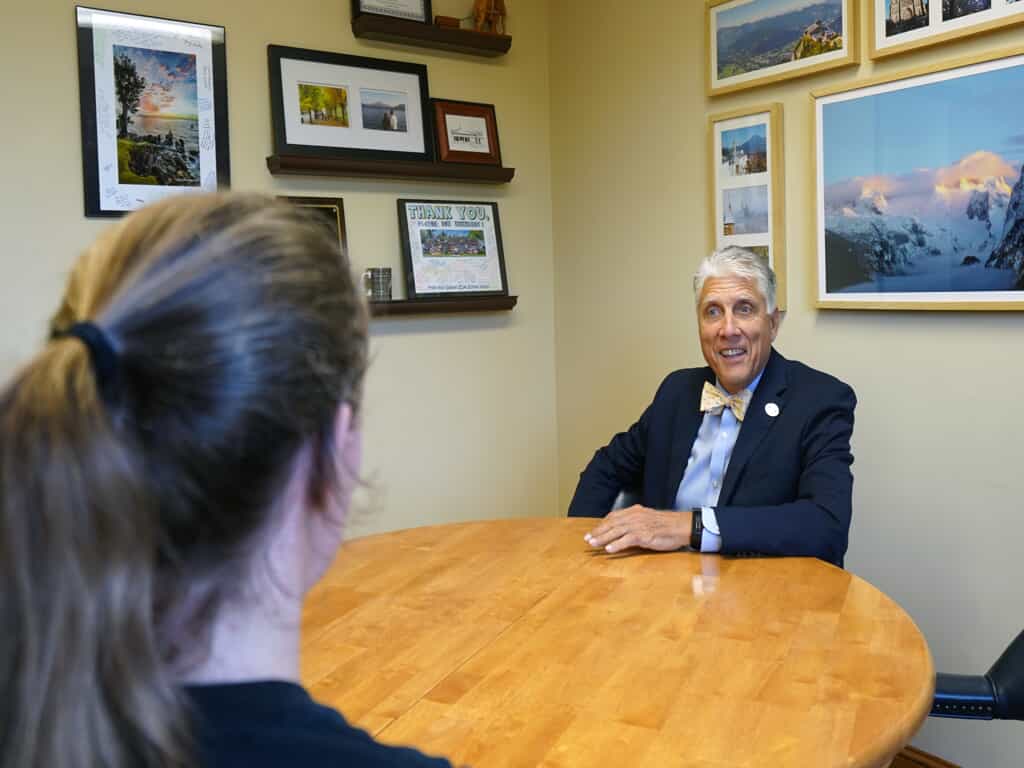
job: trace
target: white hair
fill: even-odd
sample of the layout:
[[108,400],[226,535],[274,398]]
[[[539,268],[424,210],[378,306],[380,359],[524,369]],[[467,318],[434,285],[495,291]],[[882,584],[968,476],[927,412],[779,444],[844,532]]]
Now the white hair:
[[766,311],[770,314],[776,310],[776,276],[766,260],[749,250],[736,246],[730,246],[713,252],[701,260],[693,279],[694,296],[699,300],[705,281],[709,278],[735,277],[749,279],[754,282],[766,303]]

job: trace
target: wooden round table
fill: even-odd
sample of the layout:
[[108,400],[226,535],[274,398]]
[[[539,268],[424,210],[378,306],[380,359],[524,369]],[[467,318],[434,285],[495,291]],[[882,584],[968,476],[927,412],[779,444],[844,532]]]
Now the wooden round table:
[[806,768],[885,766],[918,729],[929,711],[935,679],[929,650],[916,625],[896,603],[859,577],[814,559],[733,559],[682,552],[609,555],[591,550],[581,538],[595,520],[536,518],[424,527],[348,541],[324,579],[309,597],[303,621],[303,680],[317,699],[334,707],[386,743],[409,744],[476,768],[504,766],[663,766]]

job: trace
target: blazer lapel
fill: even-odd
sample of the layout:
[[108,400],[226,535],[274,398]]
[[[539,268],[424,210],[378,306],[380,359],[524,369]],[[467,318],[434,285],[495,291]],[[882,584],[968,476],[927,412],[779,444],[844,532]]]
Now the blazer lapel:
[[702,370],[703,375],[692,376],[679,397],[672,433],[672,442],[666,485],[659,509],[672,509],[685,467],[703,418],[700,408],[701,393],[705,382],[714,382],[714,373],[707,367]]
[[773,349],[763,375],[751,400],[731,455],[724,479],[719,499],[719,504],[726,504],[730,502],[744,469],[757,448],[769,432],[777,419],[766,414],[764,407],[766,403],[775,402],[784,411],[784,394],[787,387],[787,360]]

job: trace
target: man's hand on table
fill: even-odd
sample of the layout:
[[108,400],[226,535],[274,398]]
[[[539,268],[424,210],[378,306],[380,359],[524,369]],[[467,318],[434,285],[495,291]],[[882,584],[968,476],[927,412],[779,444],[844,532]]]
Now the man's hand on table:
[[589,545],[596,548],[603,548],[610,553],[616,553],[631,547],[636,547],[658,551],[673,551],[689,546],[693,514],[689,510],[679,511],[659,511],[639,505],[634,505],[628,508],[611,512],[591,531],[583,537]]

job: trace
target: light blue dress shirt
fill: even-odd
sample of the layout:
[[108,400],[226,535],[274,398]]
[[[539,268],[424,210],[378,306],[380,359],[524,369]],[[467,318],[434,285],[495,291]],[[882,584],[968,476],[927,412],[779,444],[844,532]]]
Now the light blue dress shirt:
[[[674,509],[685,510],[701,507],[703,530],[701,552],[717,552],[721,550],[722,542],[720,530],[714,508],[718,501],[722,484],[742,423],[738,421],[730,408],[720,407],[705,412],[676,495]],[[763,370],[746,389],[751,400],[763,374]],[[715,383],[724,396],[729,394]]]

